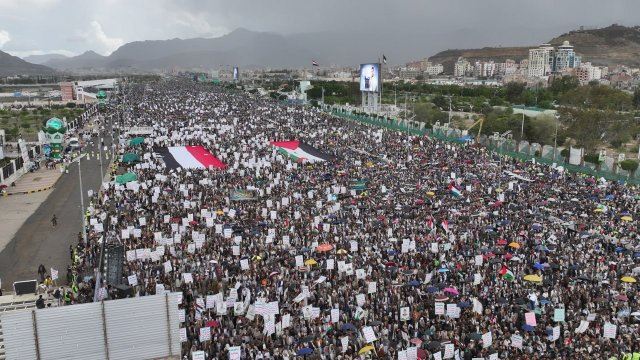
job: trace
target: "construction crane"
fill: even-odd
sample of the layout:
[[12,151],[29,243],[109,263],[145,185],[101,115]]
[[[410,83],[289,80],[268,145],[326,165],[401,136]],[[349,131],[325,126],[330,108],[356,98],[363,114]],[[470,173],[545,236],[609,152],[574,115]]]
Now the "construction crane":
[[479,142],[479,138],[481,134],[482,130],[483,123],[484,121],[484,117],[481,117],[469,127],[467,129],[467,133],[473,128],[477,125],[479,124],[479,128],[478,133],[476,137],[476,142]]

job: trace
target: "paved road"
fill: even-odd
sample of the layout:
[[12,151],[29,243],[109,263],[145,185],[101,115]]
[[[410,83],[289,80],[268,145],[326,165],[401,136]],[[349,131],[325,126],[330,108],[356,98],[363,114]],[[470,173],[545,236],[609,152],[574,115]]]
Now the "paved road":
[[[27,220],[10,242],[0,253],[0,278],[3,284],[3,289],[10,291],[13,281],[36,279],[38,265],[43,264],[48,270],[52,267],[60,272],[60,281],[65,281],[67,268],[70,264],[70,258],[69,245],[77,243],[78,234],[81,230],[81,216],[78,165],[75,161],[69,168],[69,173],[64,175],[58,180],[52,193]],[[102,182],[100,171],[100,163],[97,156],[91,156],[89,160],[82,159],[81,167],[85,206],[88,205],[87,192],[90,188],[97,191]],[[86,147],[82,153],[98,152],[98,143]],[[58,225],[54,228],[50,222],[54,213],[58,219]],[[103,157],[103,170],[105,175],[110,162]],[[105,144],[110,147],[111,141],[111,135],[104,136]],[[106,127],[109,132],[111,127]]]

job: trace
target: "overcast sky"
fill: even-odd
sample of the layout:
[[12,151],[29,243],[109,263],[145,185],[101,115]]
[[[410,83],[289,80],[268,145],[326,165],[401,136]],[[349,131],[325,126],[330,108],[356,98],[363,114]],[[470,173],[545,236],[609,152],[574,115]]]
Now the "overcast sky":
[[476,45],[533,45],[580,26],[604,26],[616,23],[627,25],[640,25],[640,0],[380,0],[96,0],[0,0],[0,50],[19,56],[48,53],[79,54],[90,49],[106,56],[124,43],[139,40],[221,36],[239,27],[255,30],[290,34],[335,31],[369,34],[365,40],[375,42],[376,37],[391,33],[401,34],[418,48],[421,37],[440,33],[445,40],[451,35],[449,48]]

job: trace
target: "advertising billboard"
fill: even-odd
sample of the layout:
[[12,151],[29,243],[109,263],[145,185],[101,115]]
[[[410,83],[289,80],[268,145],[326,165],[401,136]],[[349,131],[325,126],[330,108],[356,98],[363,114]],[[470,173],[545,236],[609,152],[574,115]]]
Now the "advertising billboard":
[[233,80],[238,80],[239,78],[239,69],[237,66],[233,68]]
[[371,92],[379,92],[380,72],[380,64],[376,63],[372,63],[368,64],[360,64],[360,91]]

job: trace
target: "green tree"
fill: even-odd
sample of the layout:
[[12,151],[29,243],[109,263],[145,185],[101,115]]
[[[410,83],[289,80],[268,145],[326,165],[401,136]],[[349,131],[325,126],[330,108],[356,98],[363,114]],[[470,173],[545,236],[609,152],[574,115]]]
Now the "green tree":
[[430,126],[434,123],[438,121],[442,122],[448,120],[448,114],[438,109],[437,107],[430,103],[416,103],[414,106],[415,121],[423,122]]
[[554,79],[549,87],[549,91],[550,91],[554,94],[561,94],[569,91],[579,87],[580,85],[579,81],[576,77],[572,76],[565,76]]
[[633,175],[639,166],[638,161],[632,159],[628,159],[619,163],[620,166],[623,170],[628,171],[633,177]]
[[512,103],[516,103],[521,102],[522,96],[524,91],[526,87],[525,83],[517,82],[509,82],[505,87],[505,98],[508,102]]

